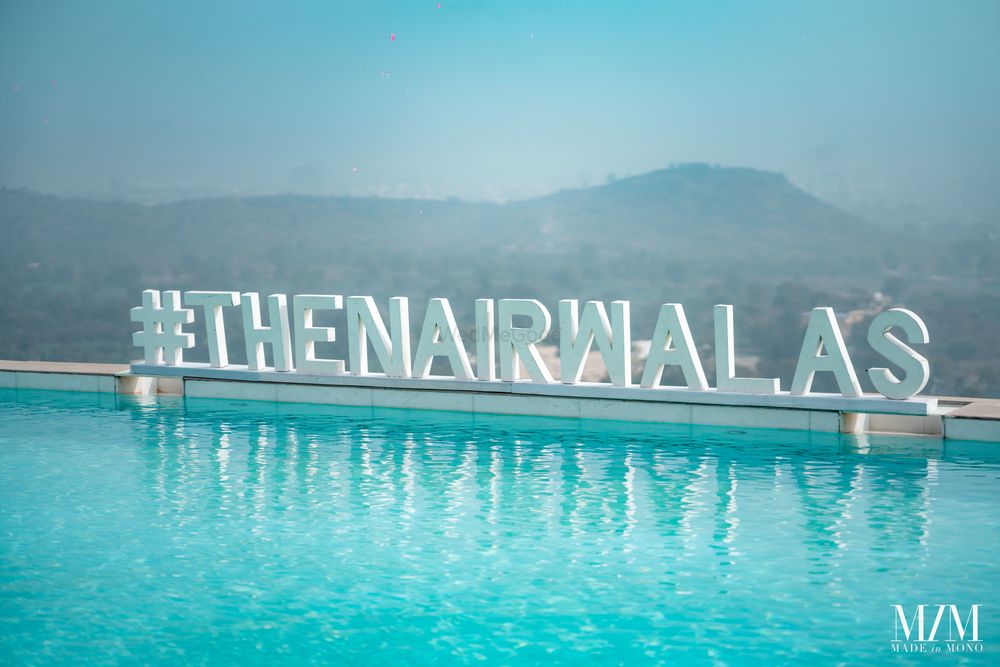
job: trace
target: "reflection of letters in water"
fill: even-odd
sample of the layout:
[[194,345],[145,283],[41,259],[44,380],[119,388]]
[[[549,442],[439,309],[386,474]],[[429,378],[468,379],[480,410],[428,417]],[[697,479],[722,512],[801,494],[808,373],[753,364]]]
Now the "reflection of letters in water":
[[[211,368],[229,368],[223,309],[240,306],[249,371],[265,370],[265,347],[270,347],[274,371],[315,374],[428,378],[434,358],[447,359],[453,379],[488,381],[499,381],[519,381],[522,364],[531,382],[578,384],[589,352],[596,347],[613,386],[624,387],[632,385],[630,302],[587,301],[581,309],[577,300],[560,300],[558,312],[559,377],[554,379],[536,345],[552,332],[552,315],[540,301],[529,299],[476,300],[474,333],[475,372],[466,345],[447,298],[430,298],[415,349],[411,354],[409,300],[399,296],[388,300],[388,327],[372,296],[293,295],[291,305],[294,330],[290,321],[286,294],[273,294],[266,298],[267,325],[263,324],[261,297],[256,293],[189,291],[181,292],[145,290],[141,306],[132,309],[132,320],[143,325],[133,336],[134,345],[143,348],[146,365],[183,365],[183,350],[195,346],[194,334],[183,331],[183,326],[194,322],[196,309],[204,321]],[[908,309],[894,308],[879,313],[872,321],[866,338],[871,348],[900,371],[884,367],[866,369],[873,386],[886,398],[905,399],[920,393],[929,379],[928,361],[909,345],[929,343],[928,330],[921,319]],[[843,396],[864,396],[833,309],[821,306],[810,313],[790,391],[794,395],[810,395],[816,372],[830,372]],[[665,303],[660,309],[639,386],[655,390],[667,367],[678,367],[689,390],[706,392],[710,387],[682,305]],[[737,377],[733,309],[731,305],[717,305],[714,310],[715,390],[754,394],[777,394],[780,390],[778,378]],[[315,344],[335,341],[336,327],[315,325],[314,314],[318,311],[344,312],[349,346],[348,360],[318,358]],[[373,350],[383,373],[373,373],[369,367],[369,347]]]
[[[193,399],[185,405],[182,428],[170,426],[176,416],[134,405],[134,418],[147,424],[148,451],[164,460],[148,470],[151,489],[177,505],[199,506],[198,494],[206,479],[216,480],[228,512],[268,522],[258,507],[277,499],[306,513],[353,512],[346,506],[395,517],[402,525],[428,515],[458,538],[487,543],[496,536],[495,517],[517,515],[521,533],[565,532],[568,549],[578,533],[609,531],[641,547],[631,555],[643,566],[658,567],[706,548],[723,567],[767,546],[744,541],[744,534],[759,536],[762,522],[782,526],[796,550],[795,563],[808,563],[808,579],[826,587],[844,560],[869,550],[905,554],[915,566],[927,558],[931,515],[930,488],[938,482],[933,450],[883,457],[867,448],[853,450],[838,436],[818,437],[806,445],[793,434],[768,433],[764,441],[745,434],[734,437],[714,428],[692,441],[689,427],[631,424],[595,429],[555,426],[527,433],[501,418],[495,424],[436,416],[425,420],[384,413],[373,419],[367,409],[300,406],[277,421],[254,419],[254,407],[230,406],[230,419]],[[178,456],[182,438],[195,438],[210,448],[207,456]]]

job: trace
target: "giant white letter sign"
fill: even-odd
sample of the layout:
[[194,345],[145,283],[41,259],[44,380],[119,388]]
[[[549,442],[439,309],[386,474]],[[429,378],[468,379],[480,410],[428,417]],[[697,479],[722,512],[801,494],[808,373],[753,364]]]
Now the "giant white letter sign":
[[229,365],[227,343],[225,335],[225,328],[222,308],[239,305],[240,299],[238,292],[221,291],[189,291],[184,294],[185,305],[204,308],[208,350],[211,367],[222,368]]
[[791,394],[804,395],[810,392],[815,373],[821,371],[833,372],[842,395],[850,397],[859,397],[863,394],[832,308],[823,307],[812,309],[803,341],[791,388]]
[[659,313],[641,381],[641,387],[647,388],[659,386],[665,366],[676,365],[680,367],[689,389],[703,391],[708,389],[708,383],[681,304],[663,304]]
[[718,391],[758,394],[776,394],[779,390],[779,378],[744,378],[735,376],[735,356],[733,324],[733,313],[731,305],[716,305],[714,309],[714,317],[716,360],[716,381]]
[[906,399],[920,392],[927,383],[929,376],[929,367],[927,359],[917,353],[896,337],[890,331],[892,327],[898,327],[906,334],[908,342],[926,344],[930,341],[928,331],[923,321],[912,311],[901,308],[892,308],[877,315],[871,323],[868,334],[868,341],[871,347],[888,360],[902,368],[905,373],[904,379],[900,380],[887,368],[873,368],[868,370],[869,377],[877,390],[886,397],[894,399]]
[[[498,306],[500,349],[500,373],[502,381],[515,381],[519,379],[519,360],[523,361],[533,382],[540,383],[552,383],[553,379],[549,370],[545,365],[536,347],[536,343],[548,335],[551,323],[551,317],[548,311],[539,301],[531,299],[500,299]],[[527,327],[513,327],[513,316],[524,316],[530,318],[531,324]]]
[[[546,366],[539,343],[550,334],[551,313],[535,299],[501,299],[494,312],[494,299],[475,300],[475,369],[447,298],[429,299],[415,356],[411,356],[408,299],[399,296],[389,300],[388,329],[372,296],[309,295],[293,295],[294,330],[290,326],[285,294],[271,294],[267,299],[269,326],[262,325],[260,298],[257,292],[193,291],[184,293],[185,309],[178,291],[145,290],[141,306],[131,309],[131,318],[144,327],[132,335],[134,344],[143,348],[145,362],[131,364],[135,374],[314,384],[401,387],[424,390],[476,391],[476,382],[515,383],[526,368],[531,383],[554,384],[552,373]],[[632,360],[629,301],[611,301],[609,312],[602,301],[587,301],[582,309],[574,298],[559,301],[559,379],[563,385],[532,389],[529,385],[480,387],[489,390],[526,395],[710,404],[800,409],[811,404],[799,397],[811,393],[816,372],[832,372],[844,398],[816,397],[817,410],[931,415],[938,399],[914,398],[928,383],[929,364],[911,345],[928,343],[928,330],[919,317],[907,309],[893,308],[875,316],[867,337],[872,350],[886,359],[888,368],[870,368],[867,372],[874,386],[885,398],[911,401],[895,405],[879,397],[864,396],[833,310],[825,306],[811,310],[790,392],[781,392],[778,378],[737,377],[732,305],[715,305],[716,390],[710,388],[682,304],[661,304],[639,388],[632,388]],[[335,328],[314,324],[314,311],[347,309],[349,364],[345,360],[317,358],[316,344],[335,341]],[[222,309],[241,306],[248,366],[229,366]],[[182,328],[195,320],[193,307],[204,313],[210,364],[183,362],[183,350],[194,347],[195,336]],[[373,349],[387,378],[414,378],[413,382],[307,378],[290,374],[279,378],[271,370],[343,376],[347,366],[354,376],[384,375],[369,371],[369,348]],[[586,361],[596,344],[611,382],[604,390],[579,386]],[[688,391],[709,393],[695,399],[681,387],[660,387],[666,367],[679,366]],[[440,364],[444,377],[430,376],[435,356],[449,359],[451,374]],[[266,368],[265,345],[273,346],[274,369]],[[759,398],[719,395],[715,391],[765,395]],[[182,366],[155,370],[150,366]]]
[[444,298],[433,298],[429,301],[416,353],[413,368],[413,376],[421,378],[428,376],[434,356],[446,356],[450,360],[453,375],[459,379],[468,380],[474,379],[466,350],[462,341],[448,300]]
[[181,308],[180,291],[168,290],[163,292],[164,301],[161,308],[160,292],[153,290],[145,290],[142,295],[142,305],[131,309],[131,321],[143,323],[143,330],[133,333],[133,345],[144,348],[145,363],[155,365],[178,365],[183,363],[183,350],[194,347],[194,334],[182,332],[183,324],[193,323],[194,314],[191,309]]
[[242,294],[242,310],[247,361],[250,370],[262,370],[265,366],[264,344],[271,344],[275,370],[285,372],[293,370],[291,344],[286,295],[282,294],[270,294],[267,301],[270,326],[262,326],[258,293],[251,292]]
[[493,299],[477,299],[475,303],[476,343],[476,363],[477,379],[483,381],[491,381],[496,380],[495,351],[494,304]]
[[629,386],[631,382],[631,366],[630,361],[631,347],[629,301],[615,301],[611,303],[612,315],[610,324],[602,301],[589,301],[585,304],[582,318],[578,318],[578,301],[568,299],[559,301],[560,312],[560,380],[566,384],[577,384],[582,374],[585,360],[595,340],[610,377],[613,386]]
[[295,365],[301,371],[322,374],[345,374],[344,360],[315,358],[315,342],[332,342],[336,340],[336,333],[334,327],[317,327],[313,325],[313,310],[337,310],[343,307],[342,295],[293,295],[293,309],[295,324]]
[[[368,343],[370,339],[377,357],[387,377],[405,378],[411,376],[410,341],[408,299],[404,297],[394,297],[390,299],[390,316],[391,338],[371,296],[352,296],[347,299],[348,332],[351,372],[356,375],[368,375]],[[369,338],[369,332],[374,332],[374,337]]]

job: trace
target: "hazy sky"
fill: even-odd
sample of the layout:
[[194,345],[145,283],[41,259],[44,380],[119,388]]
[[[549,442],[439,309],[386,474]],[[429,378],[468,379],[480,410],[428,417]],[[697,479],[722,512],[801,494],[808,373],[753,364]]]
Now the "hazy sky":
[[250,2],[106,0],[63,2],[1,0],[0,16],[0,183],[52,192],[131,196],[279,192],[517,198],[693,160],[782,171],[806,189],[837,202],[865,202],[897,206],[914,203],[958,216],[1000,218],[1000,2],[664,2],[514,2],[483,0],[380,2]]

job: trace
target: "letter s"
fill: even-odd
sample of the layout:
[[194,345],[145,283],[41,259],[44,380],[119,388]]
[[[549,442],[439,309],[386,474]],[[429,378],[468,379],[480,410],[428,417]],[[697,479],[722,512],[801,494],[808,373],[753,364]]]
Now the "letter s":
[[868,334],[868,341],[873,350],[901,368],[906,374],[901,381],[888,368],[872,368],[867,371],[874,386],[883,396],[893,399],[906,399],[919,393],[927,384],[929,377],[929,365],[927,359],[917,353],[905,343],[891,333],[892,327],[899,327],[906,336],[908,342],[924,344],[929,342],[928,330],[921,318],[908,309],[892,308],[877,315],[871,323]]

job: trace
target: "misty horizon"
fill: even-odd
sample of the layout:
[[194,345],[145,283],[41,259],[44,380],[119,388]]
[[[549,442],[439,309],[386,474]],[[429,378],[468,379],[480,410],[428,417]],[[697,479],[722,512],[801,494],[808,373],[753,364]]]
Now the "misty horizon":
[[303,197],[402,200],[441,202],[455,201],[476,204],[500,204],[526,202],[565,192],[599,187],[669,172],[691,170],[713,170],[760,173],[778,177],[809,195],[822,199],[796,183],[784,173],[742,165],[713,164],[705,162],[669,163],[668,165],[643,172],[622,174],[610,172],[602,179],[581,182],[521,196],[489,198],[463,197],[452,195],[432,195],[406,194],[399,188],[384,187],[369,193],[353,192],[342,193],[314,191],[307,189],[281,188],[260,191],[218,190],[194,184],[157,185],[138,183],[129,184],[119,183],[105,191],[96,190],[88,192],[60,192],[0,183],[0,189],[20,191],[63,198],[156,205],[214,199],[299,196]]
[[608,174],[602,182],[585,182],[535,194],[505,199],[481,199],[450,196],[432,196],[408,195],[401,191],[382,190],[369,193],[330,193],[303,191],[290,189],[253,192],[224,192],[196,186],[169,188],[142,187],[138,185],[115,192],[66,193],[50,192],[0,184],[2,190],[21,191],[47,196],[90,201],[155,206],[214,200],[296,197],[327,199],[368,199],[405,202],[484,204],[503,205],[525,203],[564,193],[585,190],[662,175],[690,171],[711,170],[754,173],[777,177],[808,196],[857,217],[873,223],[938,225],[951,223],[980,224],[987,221],[972,221],[938,216],[914,206],[883,207],[845,204],[827,199],[805,188],[783,173],[741,166],[692,162],[675,164],[637,174]]
[[1000,217],[998,177],[1000,90],[994,73],[1000,60],[1000,4],[885,2],[852,11],[838,3],[759,5],[734,2],[692,7],[671,3],[575,3],[570,10],[556,6],[454,2],[437,3],[305,3],[285,12],[257,2],[206,7],[199,4],[65,3],[57,7],[14,1],[0,7],[0,185],[62,195],[149,201],[287,193],[511,202],[691,162],[741,166],[785,174],[795,185],[841,208],[870,218],[992,222]]

